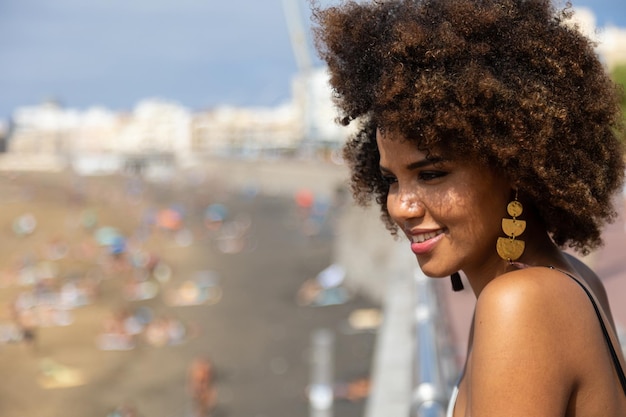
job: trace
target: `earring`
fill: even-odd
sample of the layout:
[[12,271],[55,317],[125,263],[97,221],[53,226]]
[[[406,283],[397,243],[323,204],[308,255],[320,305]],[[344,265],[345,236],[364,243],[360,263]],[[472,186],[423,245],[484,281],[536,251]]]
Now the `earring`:
[[502,230],[509,237],[499,237],[497,243],[497,252],[501,258],[509,262],[515,261],[523,254],[525,247],[525,242],[520,240],[516,240],[516,237],[520,236],[525,230],[526,226],[526,221],[517,219],[523,212],[523,207],[517,198],[517,191],[516,189],[515,199],[508,204],[507,209],[508,214],[512,217],[512,219],[502,218]]
[[453,291],[458,292],[463,290],[464,286],[459,273],[455,272],[456,273],[451,274],[450,279],[451,277],[451,282]]

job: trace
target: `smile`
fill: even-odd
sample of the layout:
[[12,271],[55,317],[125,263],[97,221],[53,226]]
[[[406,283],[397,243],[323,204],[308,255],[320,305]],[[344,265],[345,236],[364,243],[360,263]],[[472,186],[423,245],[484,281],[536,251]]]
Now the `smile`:
[[435,237],[442,234],[444,230],[438,230],[431,232],[427,233],[423,233],[412,236],[411,235],[411,239],[412,243],[422,243]]
[[444,237],[445,229],[440,229],[440,230],[423,233],[416,234],[410,237],[411,243],[411,250],[417,255],[425,255],[432,252],[437,245]]

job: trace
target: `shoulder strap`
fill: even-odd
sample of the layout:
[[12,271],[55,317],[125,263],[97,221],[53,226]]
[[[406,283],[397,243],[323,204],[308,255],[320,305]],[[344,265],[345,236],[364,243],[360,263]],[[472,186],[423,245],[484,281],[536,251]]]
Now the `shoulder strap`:
[[[620,358],[615,348],[611,334],[605,323],[606,319],[603,311],[598,304],[593,293],[586,284],[568,272],[550,266],[550,268],[560,271],[575,281],[584,291],[590,300],[592,304],[599,321],[602,331],[610,352],[611,358],[614,364],[620,383],[625,395],[626,395],[626,376],[621,364]],[[618,344],[619,346],[619,340],[616,340]]]

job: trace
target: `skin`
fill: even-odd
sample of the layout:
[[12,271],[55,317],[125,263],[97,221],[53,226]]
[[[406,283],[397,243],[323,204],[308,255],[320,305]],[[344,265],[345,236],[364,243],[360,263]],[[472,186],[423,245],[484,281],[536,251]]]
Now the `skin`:
[[475,315],[465,368],[453,416],[563,417],[617,417],[626,415],[626,397],[621,389],[592,305],[581,287],[559,270],[575,275],[594,292],[606,314],[606,322],[614,332],[606,295],[597,276],[581,262],[567,256],[554,244],[531,209],[526,208],[520,219],[527,221],[527,227],[520,239],[526,242],[526,249],[518,262],[530,266],[522,269],[500,258],[495,249],[497,239],[502,236],[501,219],[508,216],[506,206],[515,194],[515,184],[485,167],[444,158],[433,151],[429,157],[400,135],[378,131],[377,136],[381,173],[389,184],[387,207],[391,217],[410,240],[433,239],[419,246],[416,257],[424,273],[432,277],[446,277],[457,270],[464,272],[477,298]]

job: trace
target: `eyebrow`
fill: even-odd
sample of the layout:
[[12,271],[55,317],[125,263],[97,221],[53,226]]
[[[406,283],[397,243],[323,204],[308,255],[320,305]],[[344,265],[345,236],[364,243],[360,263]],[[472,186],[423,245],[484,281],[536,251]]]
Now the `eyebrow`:
[[[405,166],[407,170],[411,171],[429,166],[439,163],[444,161],[444,159],[440,157],[434,157],[425,159],[413,162]],[[379,164],[380,172],[391,173],[391,170]]]

